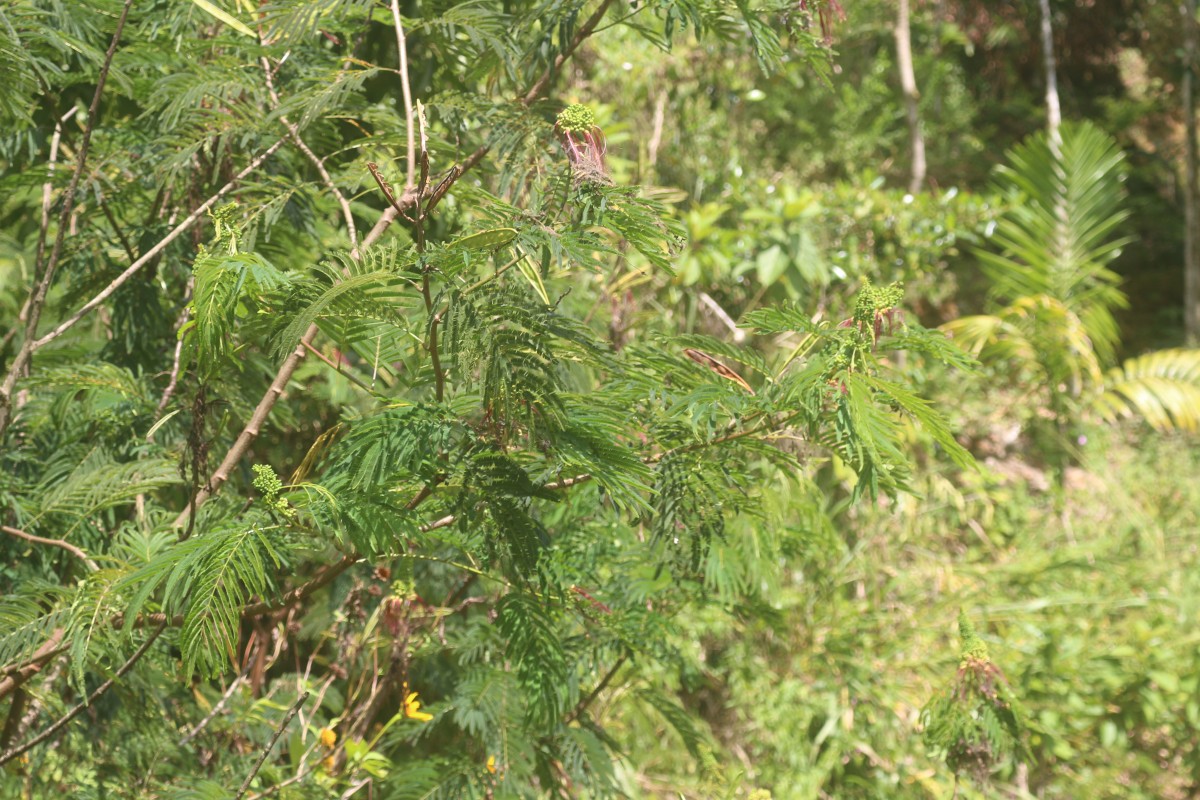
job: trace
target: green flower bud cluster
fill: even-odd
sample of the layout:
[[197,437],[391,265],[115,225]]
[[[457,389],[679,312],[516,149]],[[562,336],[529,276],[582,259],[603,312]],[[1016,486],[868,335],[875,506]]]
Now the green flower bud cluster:
[[582,104],[577,103],[568,106],[559,114],[556,121],[558,129],[565,133],[586,133],[596,127],[594,110]]
[[856,302],[854,317],[855,322],[864,327],[874,326],[877,317],[899,306],[903,297],[903,289],[902,284],[898,282],[885,287],[875,287],[868,281],[859,293]]
[[253,480],[254,487],[262,496],[266,507],[288,518],[295,516],[295,510],[290,507],[287,500],[278,496],[284,488],[283,483],[270,465],[256,464],[251,467],[255,476]]

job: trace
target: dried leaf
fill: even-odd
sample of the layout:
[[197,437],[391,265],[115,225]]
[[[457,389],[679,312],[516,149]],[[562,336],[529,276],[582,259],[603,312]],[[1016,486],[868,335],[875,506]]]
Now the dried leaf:
[[749,384],[735,371],[704,352],[691,348],[685,348],[683,352],[694,361],[710,369],[722,377],[737,383],[752,395],[756,394]]

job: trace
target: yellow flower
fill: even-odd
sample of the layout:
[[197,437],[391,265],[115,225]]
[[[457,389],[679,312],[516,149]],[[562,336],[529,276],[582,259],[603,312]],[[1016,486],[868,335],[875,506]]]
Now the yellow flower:
[[404,687],[405,690],[404,711],[405,716],[422,722],[426,722],[433,719],[433,715],[420,711],[421,704],[418,698],[418,692],[407,692],[407,683]]
[[337,736],[333,730],[325,728],[320,731],[319,737],[322,744],[327,748],[332,748],[336,744]]
[[496,759],[494,755],[489,755],[487,761],[486,768],[489,773],[495,774],[497,770],[496,769]]

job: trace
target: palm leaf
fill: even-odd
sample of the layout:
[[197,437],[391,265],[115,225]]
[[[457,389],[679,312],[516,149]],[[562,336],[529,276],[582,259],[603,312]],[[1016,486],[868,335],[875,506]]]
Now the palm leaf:
[[1128,360],[1107,373],[1103,391],[1094,402],[1094,408],[1103,419],[1112,420],[1139,415],[1158,431],[1175,430],[1200,431],[1200,349],[1168,349]]
[[1048,296],[1060,303],[1085,324],[1087,335],[1102,361],[1110,361],[1115,353],[1119,332],[1111,310],[1126,306],[1126,296],[1118,289],[1119,277],[1106,267],[1130,239],[1113,235],[1129,213],[1120,207],[1125,195],[1121,186],[1122,153],[1109,135],[1088,123],[1063,125],[1061,148],[1054,148],[1045,134],[1037,134],[1008,153],[1011,164],[996,171],[999,191],[1019,199],[998,223],[992,241],[1001,248],[1001,253],[982,251],[978,254],[991,280],[995,297],[1008,305],[1033,296]]

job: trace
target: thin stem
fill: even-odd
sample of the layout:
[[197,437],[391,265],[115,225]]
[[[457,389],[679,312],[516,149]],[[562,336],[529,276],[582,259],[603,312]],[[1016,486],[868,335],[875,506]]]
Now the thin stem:
[[542,489],[556,490],[565,489],[592,480],[593,475],[586,473],[549,483],[543,485]]
[[[232,470],[258,435],[261,427],[306,353],[306,345],[311,345],[320,330],[314,323],[306,331],[301,341],[284,362],[241,433],[205,486],[197,494],[194,499],[176,519],[172,526],[181,528],[186,522],[191,509],[197,508],[219,490]],[[361,249],[369,248],[385,229],[386,225],[377,224],[361,242]]]
[[628,657],[628,653],[623,653],[589,694],[579,702],[575,708],[569,713],[564,722],[568,724],[576,720],[591,704],[607,686],[620,668],[624,665]]
[[301,341],[285,361],[241,433],[205,485],[201,487],[187,507],[175,518],[174,527],[185,526],[190,515],[226,482],[229,475],[258,435],[276,401],[282,394],[295,370],[303,359],[308,347],[315,338],[319,330],[315,324],[309,327]]
[[10,745],[11,741],[17,737],[29,696],[22,686],[18,685],[12,691],[12,697],[9,707],[9,711],[0,735],[0,748],[7,749]]
[[[161,417],[177,387],[182,360],[183,339],[177,335],[169,381],[156,408],[156,416]],[[183,308],[174,329],[177,333],[188,321],[191,297],[194,290],[195,275],[189,277],[185,292]]]
[[248,790],[251,783],[284,731],[289,725],[299,711],[301,706],[307,701],[310,695],[310,691],[305,691],[298,699],[289,710],[262,752],[250,773],[243,782],[236,796],[236,800],[242,800]]
[[96,563],[90,559],[84,551],[64,540],[43,538],[6,525],[0,525],[0,531],[19,538],[35,543],[57,547],[66,550],[84,562],[90,571],[95,572],[99,569]]
[[260,800],[273,794],[289,786],[299,782],[311,774],[311,770],[306,770],[286,780],[248,798],[246,800]]
[[99,203],[102,211],[112,227],[127,257],[131,262],[136,260],[136,254],[131,244],[125,234],[121,226],[116,219],[107,202],[100,198]]
[[[5,697],[21,688],[28,680],[41,671],[50,660],[63,649],[60,645],[65,632],[63,628],[56,628],[52,633],[49,639],[40,646],[32,655],[29,661],[17,668],[0,680],[0,698]],[[6,749],[11,739],[5,736],[0,744]],[[6,727],[5,734],[15,734],[15,731]]]
[[415,187],[416,157],[414,111],[408,68],[406,42],[398,0],[391,0],[390,5],[396,34],[402,93],[405,110],[407,142],[405,190]]
[[742,343],[746,337],[745,331],[739,328],[735,320],[706,292],[701,291],[699,297],[701,302],[709,308],[722,324],[726,326],[731,332],[735,343]]
[[237,689],[245,682],[247,673],[243,672],[234,679],[226,691],[209,713],[178,742],[177,746],[183,747],[199,734],[221,711]]
[[49,739],[103,695],[141,659],[167,626],[164,621],[117,671],[114,676],[103,683],[84,700],[24,745],[10,750],[0,756],[0,767]]
[[[47,171],[47,180],[43,183],[42,210],[41,222],[39,228],[39,235],[35,257],[35,274],[38,265],[42,263],[49,228],[53,186],[52,177],[55,170],[62,132],[62,125],[77,113],[79,106],[74,106],[56,121],[54,133],[51,139]],[[18,318],[22,321],[27,320],[28,303],[32,298],[27,298],[26,304]]]
[[691,452],[709,447],[734,441],[770,430],[782,428],[805,412],[798,411],[787,415],[779,420],[768,418],[759,425],[702,442],[697,442],[668,450],[648,457],[643,461],[648,464],[657,463],[670,456]]
[[606,13],[613,0],[602,0],[601,4],[593,14],[580,26],[568,47],[556,57],[554,61],[521,99],[525,105],[529,105],[541,95],[549,85],[554,76],[562,66],[573,54],[578,47],[594,30]]
[[[300,136],[298,126],[290,121],[286,116],[281,115],[280,119],[286,128],[293,142],[315,167],[324,184],[337,201],[341,209],[353,250],[357,252],[358,244],[357,232],[351,208],[345,196],[337,187],[323,162],[307,145]],[[260,59],[263,68],[267,87],[273,105],[278,108],[280,101],[273,84],[273,74],[265,56]]]
[[514,258],[499,268],[492,274],[467,287],[462,293],[469,294],[499,277],[522,260],[528,257],[527,254],[522,251]]
[[378,393],[361,379],[349,372],[343,371],[340,365],[335,363],[309,343],[302,341],[301,345],[340,375],[349,380],[373,396],[382,399],[387,399]]

